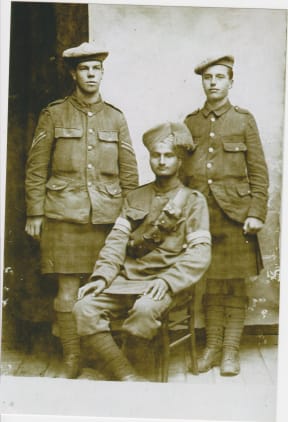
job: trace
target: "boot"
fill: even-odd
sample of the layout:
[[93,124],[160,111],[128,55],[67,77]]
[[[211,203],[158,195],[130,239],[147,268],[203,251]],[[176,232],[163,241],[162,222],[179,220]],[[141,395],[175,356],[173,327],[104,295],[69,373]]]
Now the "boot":
[[224,348],[221,363],[220,374],[223,376],[234,376],[239,374],[240,372],[240,361],[239,350],[225,349]]
[[241,338],[244,326],[246,312],[247,300],[247,296],[226,296],[225,311],[226,323],[224,335],[223,348],[223,352],[221,364],[220,373],[223,376],[234,376],[239,374],[240,370],[240,361],[239,350]]
[[123,351],[129,361],[133,366],[139,375],[143,377],[143,378],[154,379],[155,375],[153,371],[154,367],[154,351],[152,346],[152,342],[148,339],[142,338],[137,336],[129,335],[125,335],[123,341]]
[[221,360],[224,328],[224,299],[222,295],[210,294],[204,295],[205,315],[205,324],[206,338],[206,346],[203,352],[198,360],[198,370],[200,373],[209,371],[213,367],[219,365]]
[[86,345],[90,350],[91,355],[93,355],[101,361],[103,370],[107,369],[112,375],[116,380],[123,381],[130,381],[134,382],[141,381],[145,381],[145,379],[138,375],[138,374],[124,355],[115,342],[110,332],[101,332],[89,336],[85,336],[84,340]]
[[80,365],[80,339],[77,333],[76,328],[76,324],[72,312],[56,312],[59,329],[59,333],[63,351],[63,360],[62,371],[59,376],[64,378],[71,379],[75,378],[79,375]]

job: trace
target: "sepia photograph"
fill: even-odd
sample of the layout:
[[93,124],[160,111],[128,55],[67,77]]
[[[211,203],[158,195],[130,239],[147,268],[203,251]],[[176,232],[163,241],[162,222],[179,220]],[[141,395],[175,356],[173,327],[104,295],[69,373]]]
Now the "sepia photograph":
[[4,422],[26,420],[70,422],[134,420],[284,422],[283,406],[287,337],[287,295],[284,246],[286,197],[284,172],[287,39],[287,9],[281,1],[261,7],[255,2],[199,2],[4,1],[1,6],[1,274],[1,413]]

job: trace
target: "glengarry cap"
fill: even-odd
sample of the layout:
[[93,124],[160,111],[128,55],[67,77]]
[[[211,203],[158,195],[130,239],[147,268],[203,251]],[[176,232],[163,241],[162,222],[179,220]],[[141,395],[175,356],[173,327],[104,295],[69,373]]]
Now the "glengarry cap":
[[78,63],[82,61],[93,60],[103,61],[108,57],[109,52],[104,50],[105,49],[100,50],[97,44],[93,42],[85,42],[76,47],[70,48],[63,51],[62,56],[65,61]]
[[194,72],[199,75],[202,75],[203,71],[209,67],[213,65],[223,65],[232,69],[233,69],[234,61],[234,57],[231,55],[225,55],[219,56],[220,55],[212,57],[207,58],[195,67]]

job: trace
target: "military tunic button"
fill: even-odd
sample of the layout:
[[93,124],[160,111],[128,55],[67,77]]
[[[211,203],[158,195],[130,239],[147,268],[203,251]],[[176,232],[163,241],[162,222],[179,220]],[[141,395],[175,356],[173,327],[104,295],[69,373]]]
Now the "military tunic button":
[[93,113],[89,111],[87,114],[89,118],[90,117],[93,116]]
[[92,186],[92,182],[88,182],[88,187],[91,187]]
[[53,184],[52,187],[55,188],[58,186],[55,184]]
[[88,166],[88,169],[92,169],[92,164],[88,164],[87,168]]
[[214,148],[213,147],[209,147],[208,150],[210,153],[214,152]]
[[208,179],[208,183],[209,185],[213,183],[213,180],[212,179]]
[[90,128],[88,132],[91,134],[94,133],[94,130]]
[[214,116],[212,116],[211,119],[212,122],[216,122],[214,121],[216,120]]
[[236,146],[235,151],[239,151],[239,147],[237,147]]
[[212,168],[212,163],[208,162],[210,163],[207,163],[207,168],[210,168],[208,169]]
[[92,150],[93,147],[90,145],[88,145],[88,149],[89,151]]
[[210,132],[210,137],[214,137],[215,135],[215,133],[214,132]]

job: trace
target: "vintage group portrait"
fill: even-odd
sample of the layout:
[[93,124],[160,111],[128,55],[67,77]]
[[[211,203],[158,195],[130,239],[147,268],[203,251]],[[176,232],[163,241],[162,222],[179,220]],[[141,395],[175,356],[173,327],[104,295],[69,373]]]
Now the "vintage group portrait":
[[170,3],[15,1],[4,0],[9,33],[3,47],[3,105],[1,125],[2,149],[1,181],[2,189],[2,241],[1,413],[4,421],[19,415],[40,415],[62,420],[101,420],[139,418],[143,420],[246,421],[265,422],[284,421],[282,411],[285,373],[285,302],[286,298],[284,245],[285,219],[285,132],[287,7],[243,7],[233,4]]

